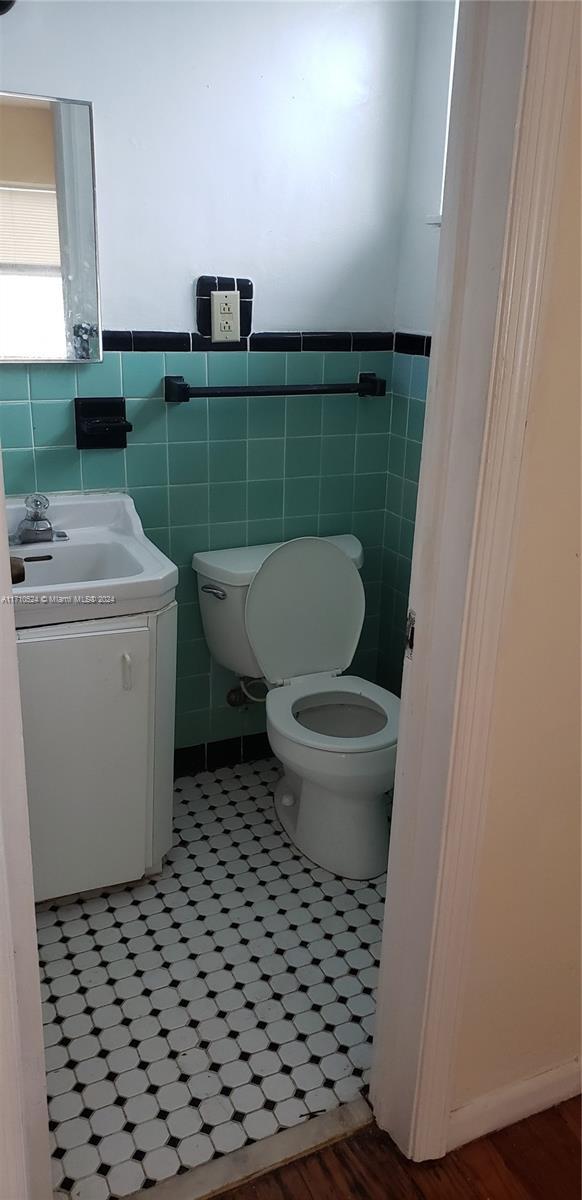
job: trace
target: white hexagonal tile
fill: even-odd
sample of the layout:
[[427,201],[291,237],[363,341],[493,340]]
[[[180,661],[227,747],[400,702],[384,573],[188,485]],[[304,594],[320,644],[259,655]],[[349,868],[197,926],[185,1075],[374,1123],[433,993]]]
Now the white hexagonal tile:
[[226,1154],[238,1149],[244,1145],[246,1140],[246,1135],[242,1126],[236,1122],[226,1122],[213,1129],[211,1136],[212,1142],[216,1150],[220,1154]]
[[66,1176],[74,1180],[78,1180],[90,1175],[95,1174],[100,1164],[100,1159],[96,1149],[94,1146],[87,1144],[69,1150],[64,1156],[63,1161],[63,1168]]
[[128,1160],[132,1157],[135,1149],[132,1137],[126,1132],[121,1131],[102,1138],[98,1148],[100,1157],[103,1163],[112,1166]]
[[77,1117],[64,1122],[57,1127],[55,1134],[57,1145],[65,1149],[69,1149],[86,1144],[91,1136],[91,1128],[87,1120],[84,1118]]
[[138,1149],[142,1151],[150,1151],[165,1145],[169,1137],[169,1131],[166,1122],[158,1118],[156,1118],[138,1125],[133,1132],[133,1139]]
[[141,1188],[145,1180],[144,1172],[140,1163],[135,1161],[129,1161],[113,1166],[108,1174],[108,1183],[112,1194],[117,1197],[129,1196]]
[[214,1154],[214,1149],[210,1139],[206,1134],[198,1133],[183,1140],[178,1148],[179,1157],[183,1164],[188,1167],[194,1167],[210,1160]]
[[179,1109],[169,1113],[166,1119],[166,1123],[171,1136],[182,1140],[200,1131],[202,1123],[198,1107],[190,1106]]
[[90,1124],[93,1133],[100,1137],[104,1137],[111,1134],[119,1132],[123,1129],[126,1118],[122,1107],[115,1104],[100,1108],[93,1112],[90,1118]]
[[142,1163],[143,1169],[146,1176],[149,1180],[159,1181],[169,1178],[177,1174],[180,1166],[180,1159],[173,1148],[165,1146],[149,1152],[145,1156]]
[[107,1200],[110,1195],[110,1191],[107,1181],[101,1175],[91,1175],[74,1183],[70,1193],[70,1200]]
[[274,1112],[277,1121],[280,1126],[286,1127],[290,1127],[303,1121],[309,1114],[307,1107],[303,1101],[293,1097],[276,1104]]
[[161,1109],[169,1112],[182,1107],[190,1103],[191,1096],[188,1087],[179,1081],[161,1086],[157,1094],[157,1098]]

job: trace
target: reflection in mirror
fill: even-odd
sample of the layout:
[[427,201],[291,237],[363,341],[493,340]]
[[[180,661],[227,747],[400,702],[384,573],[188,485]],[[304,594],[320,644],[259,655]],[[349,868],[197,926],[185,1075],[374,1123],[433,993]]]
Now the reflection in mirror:
[[91,105],[83,102],[38,98],[6,93],[0,94],[0,361],[93,361],[101,358],[97,264]]

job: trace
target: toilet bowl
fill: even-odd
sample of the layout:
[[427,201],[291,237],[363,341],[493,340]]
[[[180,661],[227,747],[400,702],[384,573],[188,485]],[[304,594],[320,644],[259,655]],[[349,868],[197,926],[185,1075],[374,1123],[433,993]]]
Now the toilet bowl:
[[386,869],[389,833],[385,792],[393,786],[397,741],[399,699],[383,689],[358,677],[315,675],[271,691],[267,697],[267,732],[272,749],[286,770],[275,792],[275,807],[283,828],[305,855],[334,874],[359,879],[373,879]]
[[336,539],[304,538],[268,547],[253,547],[257,559],[245,578],[244,615],[240,572],[227,551],[194,555],[193,564],[198,573],[203,625],[211,653],[224,665],[252,664],[251,675],[264,677],[270,687],[266,700],[267,733],[272,749],[284,766],[284,774],[276,790],[275,805],[281,824],[301,852],[332,873],[356,879],[374,878],[386,869],[389,831],[387,793],[393,788],[400,700],[384,689],[358,677],[341,675],[351,662],[361,633],[365,609],[364,590],[356,564],[362,561],[361,544],[347,534]]

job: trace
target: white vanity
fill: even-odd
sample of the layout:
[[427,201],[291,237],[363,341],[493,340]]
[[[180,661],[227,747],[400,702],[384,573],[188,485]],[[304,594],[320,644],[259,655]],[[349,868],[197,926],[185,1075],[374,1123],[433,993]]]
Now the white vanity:
[[[122,493],[67,494],[51,496],[49,514],[55,530],[64,531],[68,539],[11,546],[11,555],[24,559],[25,583],[13,586],[35,890],[37,901],[137,879],[158,869],[172,842],[172,791],[176,636],[176,567],[146,538],[131,499]],[[7,499],[9,533],[14,533],[24,512],[21,499]]]

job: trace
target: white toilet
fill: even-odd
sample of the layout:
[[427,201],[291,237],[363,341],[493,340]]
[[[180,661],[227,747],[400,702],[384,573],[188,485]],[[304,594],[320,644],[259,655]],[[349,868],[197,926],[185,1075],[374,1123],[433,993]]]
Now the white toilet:
[[245,678],[264,678],[270,687],[266,698],[267,732],[271,747],[286,769],[275,794],[276,811],[288,835],[307,857],[333,873],[357,879],[371,879],[386,870],[388,843],[387,792],[393,787],[400,701],[385,689],[357,677],[340,675],[351,663],[364,620],[365,596],[358,569],[363,561],[362,544],[350,534],[329,538],[307,537],[284,543],[194,554],[193,567],[197,573],[203,625],[210,652],[218,662]]

